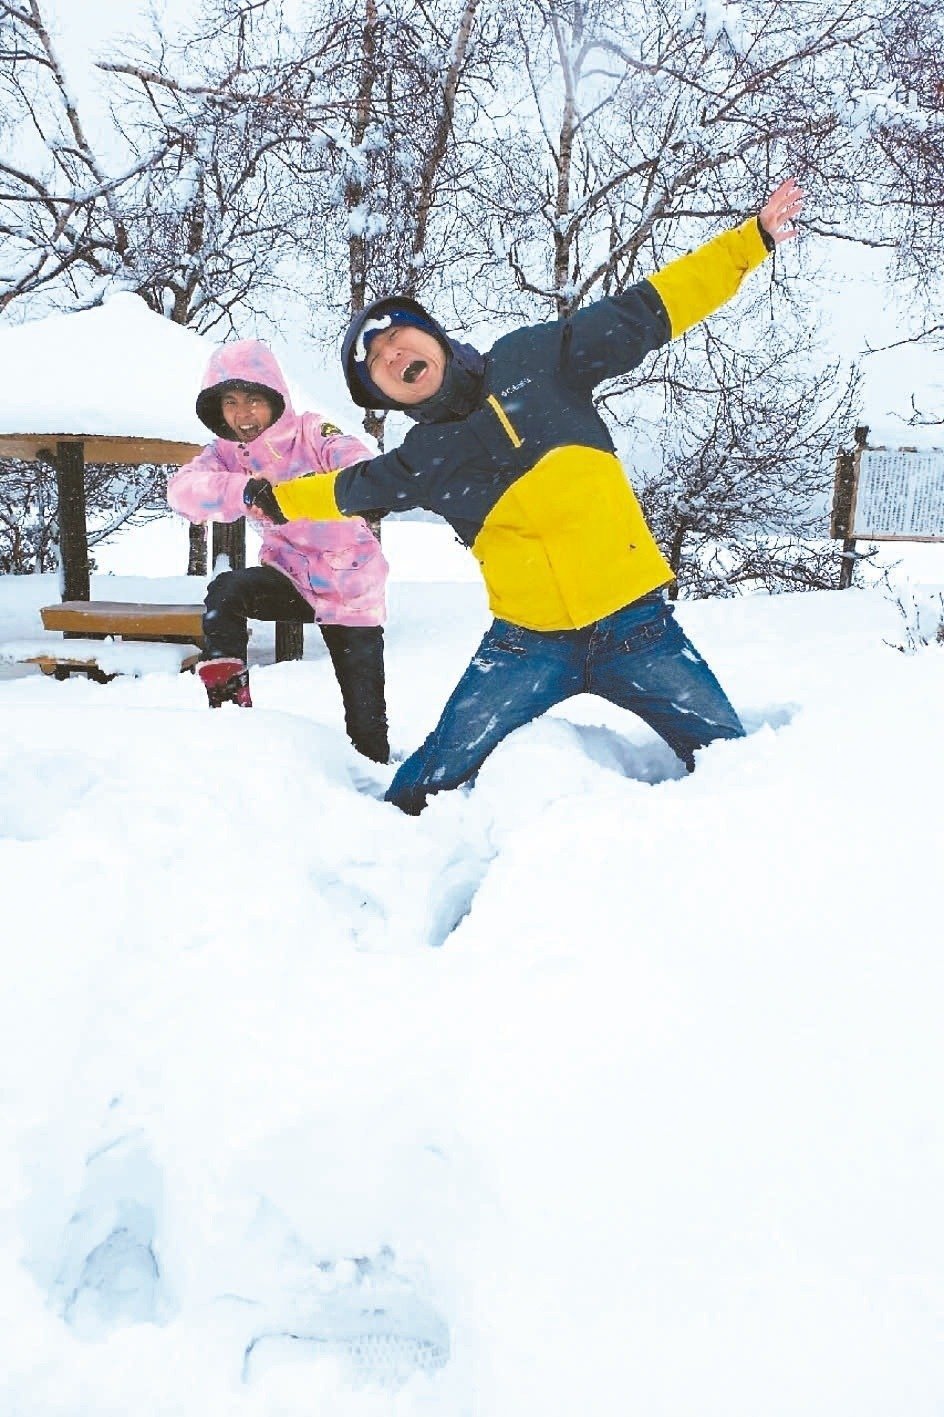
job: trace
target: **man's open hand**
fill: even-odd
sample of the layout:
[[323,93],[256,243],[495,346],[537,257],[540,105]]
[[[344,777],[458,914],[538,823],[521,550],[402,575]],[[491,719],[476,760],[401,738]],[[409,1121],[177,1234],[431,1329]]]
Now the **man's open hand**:
[[770,196],[759,214],[759,222],[776,246],[797,236],[795,221],[802,211],[805,200],[805,194],[792,176],[779,185]]

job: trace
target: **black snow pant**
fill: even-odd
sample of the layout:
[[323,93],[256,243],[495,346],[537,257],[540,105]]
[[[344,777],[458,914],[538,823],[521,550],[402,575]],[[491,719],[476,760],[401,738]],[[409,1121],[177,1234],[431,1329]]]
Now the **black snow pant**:
[[[247,658],[248,642],[247,620],[316,622],[313,609],[284,575],[273,567],[259,566],[221,573],[207,586],[203,624],[207,658]],[[381,626],[355,627],[319,624],[319,629],[329,653],[343,700],[346,730],[356,750],[374,761],[387,763],[389,756],[384,688],[383,631]]]

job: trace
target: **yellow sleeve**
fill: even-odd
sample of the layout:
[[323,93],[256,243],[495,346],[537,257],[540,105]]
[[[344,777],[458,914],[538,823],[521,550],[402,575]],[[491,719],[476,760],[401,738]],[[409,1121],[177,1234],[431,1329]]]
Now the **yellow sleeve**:
[[288,520],[307,519],[322,521],[343,519],[344,515],[338,508],[335,496],[335,486],[337,471],[328,473],[302,477],[285,481],[274,486],[273,490],[277,503]]
[[657,291],[669,316],[672,338],[676,338],[725,304],[737,291],[746,275],[761,264],[768,253],[759,230],[756,217],[751,217],[741,225],[714,238],[692,252],[673,261],[647,280]]

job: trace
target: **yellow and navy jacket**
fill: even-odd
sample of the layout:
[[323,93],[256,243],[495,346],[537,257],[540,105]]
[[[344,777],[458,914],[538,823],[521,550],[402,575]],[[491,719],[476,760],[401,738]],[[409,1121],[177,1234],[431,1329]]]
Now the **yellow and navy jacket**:
[[[354,319],[341,355],[352,398],[362,406],[400,408],[417,422],[397,449],[329,474],[281,482],[273,491],[285,517],[322,520],[377,511],[431,510],[446,519],[480,562],[494,616],[537,631],[581,629],[672,580],[672,573],[648,527],[592,396],[595,386],[636,366],[649,353],[702,320],[734,295],[746,274],[762,262],[768,249],[757,220],[751,218],[617,296],[604,298],[562,320],[520,329],[499,339],[486,356],[452,341],[421,306],[400,296],[375,302]],[[362,383],[352,354],[364,323],[390,305],[411,308],[428,321],[451,354],[441,391],[423,404],[404,408]]]

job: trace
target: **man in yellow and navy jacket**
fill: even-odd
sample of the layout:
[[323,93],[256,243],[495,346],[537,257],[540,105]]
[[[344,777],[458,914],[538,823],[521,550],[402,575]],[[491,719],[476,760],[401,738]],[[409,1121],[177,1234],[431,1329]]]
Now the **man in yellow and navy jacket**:
[[443,515],[480,562],[494,620],[426,742],[400,767],[386,796],[407,813],[421,812],[428,795],[467,782],[504,736],[571,695],[589,691],[636,712],[664,738],[691,771],[695,751],[716,739],[742,737],[743,727],[715,677],[675,621],[663,589],[673,576],[648,527],[593,400],[595,386],[638,365],[646,354],[687,330],[725,303],[775,246],[793,236],[804,196],[791,178],[773,193],[759,214],[614,297],[607,297],[559,321],[524,328],[500,338],[486,355],[451,339],[425,309],[406,296],[384,297],[357,314],[344,341],[341,360],[352,397],[360,407],[402,410],[416,422],[398,449],[331,473],[270,484],[260,478],[248,482],[244,500],[276,520],[317,520],[422,507]]

